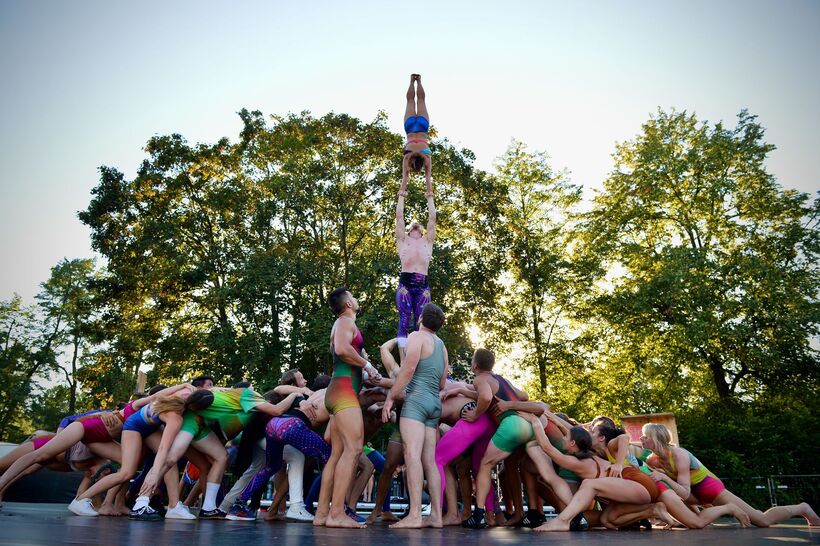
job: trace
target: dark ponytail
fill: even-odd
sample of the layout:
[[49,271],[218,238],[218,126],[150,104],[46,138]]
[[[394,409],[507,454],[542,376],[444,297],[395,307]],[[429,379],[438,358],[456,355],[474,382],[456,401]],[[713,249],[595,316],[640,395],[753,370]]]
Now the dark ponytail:
[[625,430],[617,427],[605,425],[601,425],[597,427],[597,434],[603,436],[607,443],[616,438],[622,435],[626,434]]
[[579,425],[571,427],[569,433],[570,438],[575,444],[579,451],[573,455],[579,459],[586,459],[594,456],[591,450],[592,446],[592,439],[590,434],[586,429]]
[[185,410],[196,411],[200,411],[210,407],[214,400],[214,394],[210,390],[204,389],[198,389],[185,399]]

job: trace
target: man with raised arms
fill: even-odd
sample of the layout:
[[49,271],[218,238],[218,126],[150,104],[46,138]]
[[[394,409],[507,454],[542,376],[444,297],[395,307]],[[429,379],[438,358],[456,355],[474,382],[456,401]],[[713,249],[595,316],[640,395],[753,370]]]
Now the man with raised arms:
[[430,290],[427,274],[432,255],[435,236],[436,213],[431,177],[427,175],[426,192],[428,219],[426,234],[418,222],[413,221],[406,231],[404,220],[404,199],[408,194],[407,190],[408,172],[407,163],[409,156],[405,156],[402,181],[398,194],[396,213],[396,240],[402,268],[396,294],[396,301],[399,317],[397,339],[401,359],[405,357],[408,334],[416,329],[422,309],[431,301]]

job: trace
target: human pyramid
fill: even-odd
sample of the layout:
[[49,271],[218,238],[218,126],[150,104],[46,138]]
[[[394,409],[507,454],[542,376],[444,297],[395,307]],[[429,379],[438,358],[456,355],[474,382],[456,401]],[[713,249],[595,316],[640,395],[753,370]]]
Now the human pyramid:
[[[437,334],[446,320],[443,310],[432,302],[427,273],[432,256],[436,219],[428,137],[429,117],[419,74],[413,74],[408,91],[404,123],[407,134],[396,212],[396,239],[402,267],[395,299],[399,316],[397,336],[379,347],[384,375],[369,360],[357,322],[358,300],[343,286],[330,293],[328,303],[336,318],[329,336],[334,375],[317,377],[310,389],[299,370],[286,371],[279,385],[261,396],[246,383],[218,389],[207,375],[173,387],[158,386],[116,411],[99,410],[64,418],[54,434],[42,434],[26,442],[0,461],[0,498],[16,480],[42,467],[87,473],[69,510],[78,516],[127,515],[133,520],[198,519],[255,520],[259,500],[271,478],[276,476],[276,495],[265,519],[276,519],[286,493],[290,499],[285,518],[330,527],[361,528],[378,520],[394,522],[390,528],[524,526],[540,531],[582,530],[591,526],[615,529],[638,524],[703,528],[723,515],[736,518],[742,526],[764,527],[800,515],[811,525],[820,525],[820,519],[807,503],[774,507],[763,513],[733,494],[691,452],[671,444],[670,432],[661,424],[646,424],[638,447],[609,417],[599,417],[583,425],[562,414],[553,413],[547,404],[529,400],[527,394],[493,371],[496,356],[487,349],[477,348],[471,360],[472,382],[454,380],[450,375],[447,348]],[[424,172],[429,219],[425,231],[417,221],[405,227],[404,206],[410,174]],[[387,495],[396,469],[405,464],[410,512],[401,520],[392,515]],[[374,468],[380,470],[375,507],[367,521],[357,516],[356,505]],[[238,480],[217,505],[231,449],[237,451]],[[364,446],[383,425],[394,428],[385,456]],[[325,466],[305,499],[303,492],[303,472],[308,458]],[[179,491],[194,467],[200,472],[196,490],[182,503]],[[497,498],[491,471],[504,461],[498,480],[504,499]],[[430,497],[430,516],[422,517],[422,492],[425,482]],[[201,492],[204,496],[198,517],[188,509]],[[547,522],[543,510],[546,502],[560,513]],[[164,484],[167,509],[153,501]],[[119,469],[100,478],[111,461],[119,463]],[[184,459],[189,465],[181,482],[179,467]],[[528,510],[523,509],[522,483],[527,492]],[[96,507],[93,499],[105,494],[104,502]],[[242,433],[237,447],[225,448]],[[127,507],[128,491],[135,500]]]

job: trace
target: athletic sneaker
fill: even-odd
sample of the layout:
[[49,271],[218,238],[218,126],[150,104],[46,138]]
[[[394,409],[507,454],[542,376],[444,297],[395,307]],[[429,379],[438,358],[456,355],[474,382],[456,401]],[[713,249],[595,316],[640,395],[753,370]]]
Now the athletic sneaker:
[[543,524],[546,520],[545,516],[537,510],[533,509],[528,509],[528,510],[521,522],[524,527],[533,528],[538,527]]
[[181,502],[179,502],[176,506],[167,510],[165,516],[166,519],[195,520],[196,516],[189,511],[188,507]]
[[226,519],[227,514],[223,511],[218,508],[211,510],[200,510],[199,515],[199,519],[213,519],[217,520],[222,519]]
[[298,521],[313,522],[314,516],[308,512],[303,504],[292,504],[288,509],[286,515],[286,519]]
[[128,518],[132,520],[147,521],[160,521],[163,519],[160,513],[149,506],[145,506],[137,510],[131,510],[129,514]]
[[366,519],[360,516],[353,510],[349,506],[345,505],[345,514],[356,522],[361,524],[366,523]]
[[229,520],[248,521],[255,521],[256,517],[256,512],[249,509],[246,504],[238,501],[235,501],[224,518]]
[[475,529],[482,529],[487,527],[487,524],[485,520],[485,509],[475,508],[472,513],[471,517],[466,520],[462,522],[462,527],[466,528]]
[[90,498],[80,500],[75,498],[69,505],[68,509],[75,514],[79,516],[94,517],[99,515],[94,509]]
[[577,514],[571,521],[570,526],[570,531],[584,531],[589,528],[589,524],[585,517],[581,514]]

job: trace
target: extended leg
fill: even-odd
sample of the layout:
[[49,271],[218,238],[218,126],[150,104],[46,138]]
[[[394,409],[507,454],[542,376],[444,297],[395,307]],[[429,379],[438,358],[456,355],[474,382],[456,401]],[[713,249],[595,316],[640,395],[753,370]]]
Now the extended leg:
[[423,482],[423,468],[421,459],[425,438],[425,425],[418,421],[406,418],[400,418],[400,428],[404,445],[404,457],[407,470],[407,485],[410,498],[410,507],[408,515],[400,521],[390,526],[392,528],[421,528],[423,524],[421,516],[421,497]]
[[410,117],[416,116],[416,101],[415,78],[411,76],[410,84],[406,94],[406,107],[405,111],[404,120],[405,121]]
[[424,442],[421,457],[425,477],[426,477],[431,504],[431,514],[429,518],[425,523],[431,527],[442,528],[441,499],[441,486],[440,473],[435,460],[436,443],[438,439],[438,429],[425,426],[424,431]]
[[419,76],[417,76],[416,81],[417,87],[416,91],[417,95],[417,115],[425,117],[429,122],[429,116],[426,105],[426,96]]
[[[332,497],[330,510],[325,524],[329,527],[363,528],[363,526],[357,523],[347,516],[344,511],[345,501],[356,466],[363,447],[363,422],[360,408],[356,407],[341,410],[334,415],[335,423],[340,441],[342,448],[342,453],[334,470]],[[326,476],[323,475],[323,487]]]
[[377,490],[374,510],[368,518],[367,523],[373,523],[376,519],[380,517],[385,521],[397,521],[397,519],[390,511],[389,495],[393,480],[394,473],[396,469],[403,461],[403,444],[392,440],[388,442],[386,463],[377,483]]

